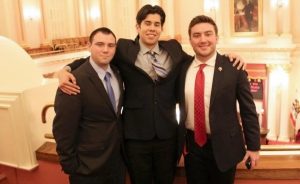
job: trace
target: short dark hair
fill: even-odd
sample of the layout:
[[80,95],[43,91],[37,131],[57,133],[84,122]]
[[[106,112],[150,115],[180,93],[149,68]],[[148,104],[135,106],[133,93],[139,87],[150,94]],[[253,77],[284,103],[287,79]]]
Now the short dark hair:
[[139,26],[143,20],[148,16],[146,15],[152,14],[156,14],[160,15],[161,19],[161,23],[162,27],[165,21],[165,17],[166,17],[164,10],[161,7],[156,5],[154,6],[153,6],[149,4],[145,5],[138,11],[136,18],[136,21]]
[[208,23],[212,25],[213,25],[216,35],[218,35],[218,28],[215,22],[212,18],[205,15],[200,15],[195,17],[191,20],[191,21],[189,25],[188,32],[188,33],[191,38],[191,28],[197,24],[202,23]]
[[114,33],[109,28],[105,27],[101,27],[96,29],[90,34],[89,38],[89,42],[92,43],[95,35],[99,32],[100,32],[107,35],[112,34],[116,41],[116,37]]

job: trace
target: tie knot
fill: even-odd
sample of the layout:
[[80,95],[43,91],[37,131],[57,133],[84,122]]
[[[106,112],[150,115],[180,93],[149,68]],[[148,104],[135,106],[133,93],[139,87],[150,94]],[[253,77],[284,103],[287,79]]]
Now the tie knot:
[[112,75],[108,72],[106,72],[104,78],[105,81],[109,81],[111,76]]
[[149,54],[153,57],[155,57],[156,53],[152,51],[148,51],[148,55]]
[[207,64],[200,64],[200,66],[199,70],[203,70],[204,68]]

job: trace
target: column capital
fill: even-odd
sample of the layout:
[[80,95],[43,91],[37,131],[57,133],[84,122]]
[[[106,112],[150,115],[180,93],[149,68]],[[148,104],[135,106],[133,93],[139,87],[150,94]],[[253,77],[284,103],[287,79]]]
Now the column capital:
[[291,69],[292,65],[290,64],[268,64],[266,65],[268,73],[271,73],[279,69],[282,69],[284,72],[289,73]]

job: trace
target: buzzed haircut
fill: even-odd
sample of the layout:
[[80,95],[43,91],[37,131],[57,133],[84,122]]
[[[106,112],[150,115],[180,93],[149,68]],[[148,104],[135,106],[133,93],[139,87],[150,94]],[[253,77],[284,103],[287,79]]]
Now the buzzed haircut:
[[109,28],[105,27],[101,27],[96,29],[90,34],[89,38],[89,42],[92,43],[95,35],[99,32],[100,32],[107,35],[112,34],[116,41],[116,37],[115,35]]

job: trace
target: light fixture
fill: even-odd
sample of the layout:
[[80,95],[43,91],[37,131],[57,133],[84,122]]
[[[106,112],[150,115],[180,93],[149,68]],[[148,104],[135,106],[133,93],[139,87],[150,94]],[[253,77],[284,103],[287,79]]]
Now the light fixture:
[[217,0],[206,0],[204,4],[204,9],[208,11],[216,11],[219,7],[219,1]]
[[40,13],[38,9],[34,7],[25,7],[23,13],[24,18],[25,20],[29,20],[33,21],[31,20],[36,20],[40,18]]
[[288,0],[277,0],[277,7],[280,8],[288,5]]
[[96,19],[100,18],[100,12],[98,8],[94,7],[92,7],[90,11],[90,16],[92,20],[98,20]]
[[216,13],[219,8],[219,0],[206,0],[204,3],[204,10],[209,13],[209,15],[215,22],[216,20]]

